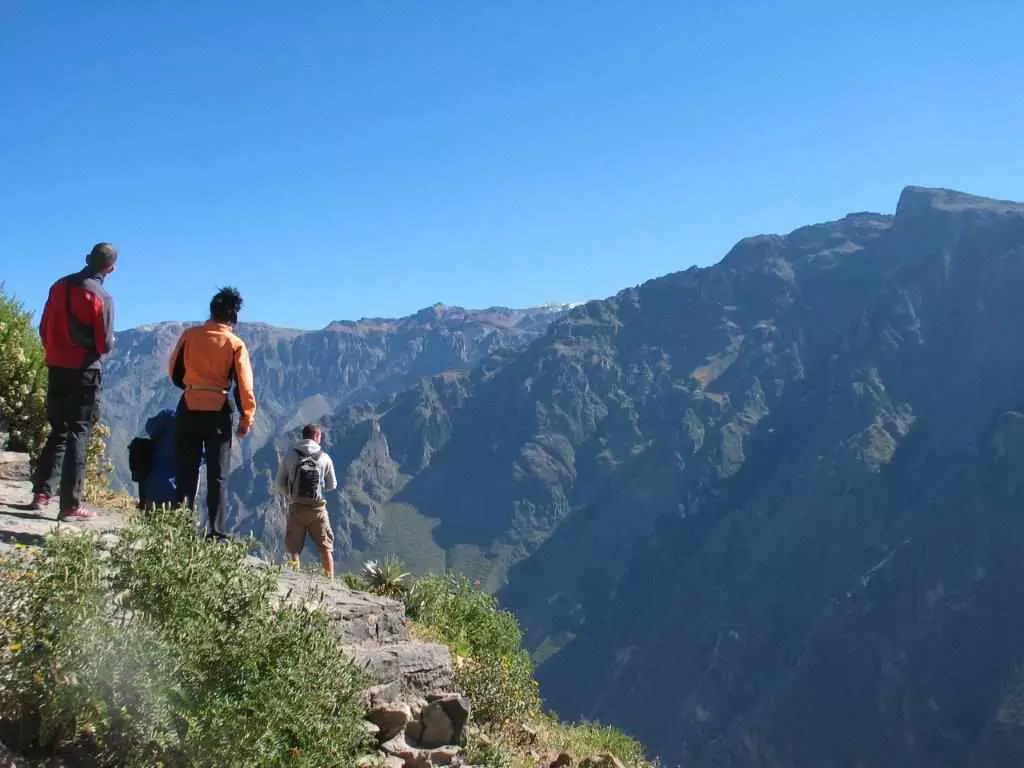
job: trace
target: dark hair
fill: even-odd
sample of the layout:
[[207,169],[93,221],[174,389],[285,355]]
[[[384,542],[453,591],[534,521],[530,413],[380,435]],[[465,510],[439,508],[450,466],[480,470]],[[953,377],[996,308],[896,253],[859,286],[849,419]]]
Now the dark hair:
[[238,323],[238,314],[244,302],[238,290],[232,287],[223,287],[215,294],[210,303],[210,316],[214,321],[232,324]]
[[118,253],[114,246],[109,243],[102,242],[95,245],[87,256],[86,261],[87,265],[91,268],[100,271],[108,269],[116,263],[118,257]]
[[317,435],[323,433],[320,425],[313,423],[304,426],[302,432],[302,438],[311,440],[316,439]]

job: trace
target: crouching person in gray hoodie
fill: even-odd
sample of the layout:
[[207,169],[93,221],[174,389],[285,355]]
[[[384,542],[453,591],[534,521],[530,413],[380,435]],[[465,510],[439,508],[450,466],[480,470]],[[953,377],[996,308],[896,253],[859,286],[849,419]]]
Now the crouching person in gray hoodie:
[[282,459],[274,488],[288,497],[289,506],[286,527],[285,544],[289,559],[297,564],[308,532],[318,549],[325,574],[332,579],[334,574],[333,550],[334,538],[328,515],[325,494],[338,488],[332,459],[320,447],[322,429],[314,423],[303,427],[302,438]]

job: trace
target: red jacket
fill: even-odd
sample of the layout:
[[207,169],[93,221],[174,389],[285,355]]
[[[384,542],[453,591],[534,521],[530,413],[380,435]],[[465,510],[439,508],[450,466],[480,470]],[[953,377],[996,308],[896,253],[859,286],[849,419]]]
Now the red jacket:
[[112,298],[102,286],[103,276],[88,269],[63,277],[51,287],[41,320],[40,333],[46,355],[46,364],[52,367],[76,369],[98,368],[102,358],[112,350],[114,341],[113,332],[114,311]]

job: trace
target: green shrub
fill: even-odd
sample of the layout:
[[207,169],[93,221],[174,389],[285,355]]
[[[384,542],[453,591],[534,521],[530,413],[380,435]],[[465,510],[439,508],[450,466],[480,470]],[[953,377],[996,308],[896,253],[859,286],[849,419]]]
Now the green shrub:
[[528,719],[540,712],[539,690],[533,675],[533,668],[528,654],[524,649],[513,655],[470,657],[457,666],[454,676],[456,688],[464,693],[471,702],[474,721],[480,724],[499,726]]
[[499,725],[540,712],[539,694],[528,653],[522,647],[522,635],[515,617],[510,613],[499,609],[494,597],[478,589],[465,577],[431,576],[416,580],[405,599],[407,615],[440,636],[458,658],[455,671],[456,687],[468,697],[472,705],[474,721],[486,725]]
[[32,323],[32,316],[21,303],[4,292],[4,286],[0,282],[0,433],[7,433],[7,449],[36,454],[44,442],[48,427],[45,410],[45,397],[47,381],[47,372],[42,344]]
[[406,612],[410,617],[441,632],[456,653],[471,656],[511,656],[522,648],[522,635],[515,617],[509,612],[500,610],[494,597],[476,587],[465,577],[451,575],[447,576],[429,576],[416,580],[405,599]]
[[346,659],[323,612],[288,606],[274,609],[277,570],[247,565],[245,543],[209,541],[195,535],[191,515],[180,511],[153,512],[121,532],[119,541],[104,552],[88,534],[54,533],[31,562],[9,554],[0,563],[0,716],[22,725],[22,741],[52,750],[68,742],[91,744],[101,759],[127,766],[333,766],[350,764],[363,747],[361,676]]
[[514,760],[512,752],[501,745],[494,743],[480,734],[472,733],[468,741],[464,757],[467,764],[482,766],[486,768],[513,768]]

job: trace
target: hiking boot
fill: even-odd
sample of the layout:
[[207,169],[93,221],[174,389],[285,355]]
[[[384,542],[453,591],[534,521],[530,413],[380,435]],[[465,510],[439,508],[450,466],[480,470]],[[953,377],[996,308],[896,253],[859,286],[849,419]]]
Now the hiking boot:
[[89,520],[93,519],[97,516],[95,512],[79,507],[73,509],[61,512],[58,516],[58,521],[72,521]]
[[46,508],[50,502],[50,498],[47,494],[41,493],[35,493],[29,508],[34,511],[40,511]]

